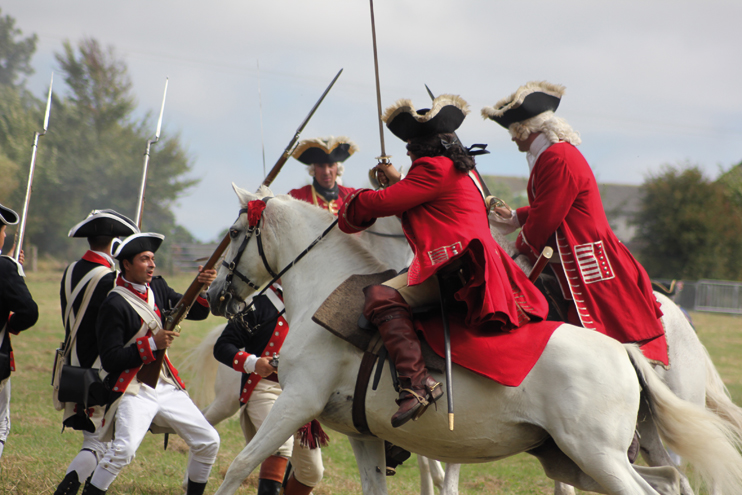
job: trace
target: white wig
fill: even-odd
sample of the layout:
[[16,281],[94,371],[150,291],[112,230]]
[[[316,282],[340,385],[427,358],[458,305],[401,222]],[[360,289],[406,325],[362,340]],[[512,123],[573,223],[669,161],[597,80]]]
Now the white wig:
[[512,137],[523,140],[527,139],[530,134],[535,133],[541,133],[545,135],[551,143],[556,143],[560,141],[564,141],[576,146],[582,143],[578,132],[572,129],[565,119],[556,116],[553,111],[549,110],[524,121],[513,123],[507,128]]

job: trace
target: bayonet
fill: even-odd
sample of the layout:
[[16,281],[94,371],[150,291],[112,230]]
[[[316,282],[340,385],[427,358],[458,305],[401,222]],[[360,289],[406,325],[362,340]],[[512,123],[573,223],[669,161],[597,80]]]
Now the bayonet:
[[39,138],[45,135],[48,129],[51,104],[53,81],[53,72],[52,72],[48,94],[45,114],[43,126],[43,130],[34,132],[34,137],[33,148],[24,206],[19,228],[16,234],[15,250],[12,257],[17,261],[19,261],[24,238],[29,206],[33,180],[35,169],[35,164]]
[[259,101],[260,125],[261,133],[261,142],[262,154],[263,172],[265,178],[266,172],[265,147],[264,144],[263,118],[262,105],[262,98],[260,80],[259,63],[259,59],[257,63],[258,87]]
[[159,116],[154,139],[148,139],[144,155],[143,172],[137,208],[136,218],[135,223],[140,230],[142,226],[142,218],[144,206],[146,182],[147,182],[148,164],[150,156],[150,151],[151,145],[159,141],[167,91],[169,78],[166,78],[166,82]]
[[334,78],[301,124],[297,129],[294,136],[270,172],[265,178],[262,185],[269,186],[278,174],[285,163],[292,154],[295,146],[301,133],[317,109],[331,89],[339,77],[343,70],[342,67]]

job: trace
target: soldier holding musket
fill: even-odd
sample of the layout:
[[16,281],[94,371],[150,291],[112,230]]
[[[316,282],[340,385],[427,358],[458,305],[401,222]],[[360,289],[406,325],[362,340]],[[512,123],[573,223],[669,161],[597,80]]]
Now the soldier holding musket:
[[[32,327],[38,319],[38,308],[27,288],[24,279],[24,274],[21,264],[24,258],[21,250],[17,260],[5,255],[0,256],[0,458],[2,455],[5,443],[11,427],[9,408],[11,393],[10,373],[15,370],[14,357],[9,334],[17,334]],[[16,225],[19,221],[19,215],[14,211],[0,204],[0,254],[6,238],[6,229],[8,225]]]
[[[151,232],[131,235],[118,247],[114,257],[119,261],[121,273],[116,280],[116,286],[100,307],[96,328],[100,358],[103,368],[108,372],[107,381],[111,387],[112,397],[106,411],[101,439],[109,438],[115,426],[112,444],[97,467],[83,494],[97,494],[104,493],[122,469],[130,463],[147,431],[166,432],[173,431],[179,434],[188,445],[192,453],[187,469],[189,475],[187,495],[202,495],[219,448],[219,436],[187,394],[175,368],[165,354],[164,362],[154,388],[139,380],[137,375],[142,366],[156,361],[155,350],[166,350],[179,333],[161,328],[165,313],[182,299],[161,277],[153,277],[155,266],[155,253],[165,237]],[[200,296],[188,313],[187,318],[199,320],[206,318],[209,312],[208,303]],[[207,286],[216,278],[216,270],[200,270],[196,282]]]
[[[113,240],[120,236],[125,237],[140,232],[133,221],[113,210],[93,210],[86,218],[71,229],[68,236],[74,238],[86,238],[89,248],[80,259],[68,266],[63,275],[60,291],[60,299],[65,336],[66,359],[64,364],[86,368],[101,368],[98,356],[98,345],[95,328],[99,309],[109,292],[115,285],[116,273],[111,251]],[[99,441],[98,433],[104,414],[104,407],[95,405],[86,407],[82,404],[64,403],[63,426],[82,431],[83,439],[82,448],[70,464],[64,478],[57,488],[55,495],[76,494],[82,482],[89,478],[108,447],[110,443]]]

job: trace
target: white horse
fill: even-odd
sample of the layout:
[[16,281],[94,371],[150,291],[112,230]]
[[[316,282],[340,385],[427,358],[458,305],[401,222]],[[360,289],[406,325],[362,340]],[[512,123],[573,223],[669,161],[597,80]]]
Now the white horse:
[[[554,332],[539,361],[519,387],[505,387],[454,365],[459,412],[455,431],[449,432],[445,409],[431,410],[418,421],[394,429],[388,420],[396,409],[394,389],[390,386],[367,391],[367,422],[377,437],[359,436],[351,421],[351,401],[362,352],[313,323],[310,317],[334,288],[352,274],[377,272],[385,268],[354,238],[333,230],[320,244],[283,276],[284,298],[292,329],[283,346],[279,377],[283,391],[260,431],[232,463],[217,494],[234,493],[243,479],[300,426],[314,418],[349,437],[358,463],[364,494],[386,494],[383,439],[432,458],[459,463],[492,461],[525,451],[537,456],[549,477],[589,491],[612,494],[666,494],[679,492],[678,473],[673,467],[655,468],[630,465],[627,456],[642,398],[651,404],[652,418],[666,444],[693,464],[697,472],[710,482],[719,483],[725,493],[742,493],[742,456],[735,450],[740,440],[723,420],[703,409],[676,397],[660,380],[637,348],[623,345],[596,332],[564,324]],[[289,264],[332,220],[332,216],[302,202],[283,196],[268,201],[260,229],[267,263],[276,270]],[[236,269],[255,283],[262,284],[270,278],[254,243],[249,243]],[[238,301],[219,298],[226,286],[227,271],[222,268],[208,295],[214,314],[234,313]],[[227,251],[226,260],[233,259],[246,233],[246,219],[242,214],[229,231],[235,240]],[[231,290],[236,297],[245,299],[254,291],[235,277]],[[260,197],[235,187],[242,205],[270,194],[265,188]],[[388,384],[391,378],[385,368],[382,380]]]

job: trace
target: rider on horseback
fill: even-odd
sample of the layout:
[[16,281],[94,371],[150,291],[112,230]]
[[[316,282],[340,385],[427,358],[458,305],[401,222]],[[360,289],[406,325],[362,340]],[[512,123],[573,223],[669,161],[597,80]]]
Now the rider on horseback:
[[371,226],[378,217],[401,215],[404,232],[416,256],[408,271],[380,285],[369,286],[364,290],[366,297],[364,316],[378,327],[384,343],[398,371],[400,384],[399,409],[392,418],[394,428],[420,416],[431,403],[443,395],[441,384],[431,377],[423,362],[420,342],[413,327],[411,308],[440,302],[437,274],[455,270],[463,285],[455,293],[455,299],[467,305],[466,325],[471,328],[510,332],[530,321],[544,319],[548,310],[545,299],[495,242],[490,234],[485,203],[477,177],[470,172],[476,163],[454,134],[468,112],[468,104],[458,96],[442,95],[433,101],[432,108],[416,111],[409,100],[400,100],[386,111],[383,120],[392,132],[406,143],[412,163],[405,178],[390,164],[380,164],[376,168],[388,178],[388,187],[382,191],[360,190],[352,194],[339,211],[339,227],[345,233],[355,233]]

